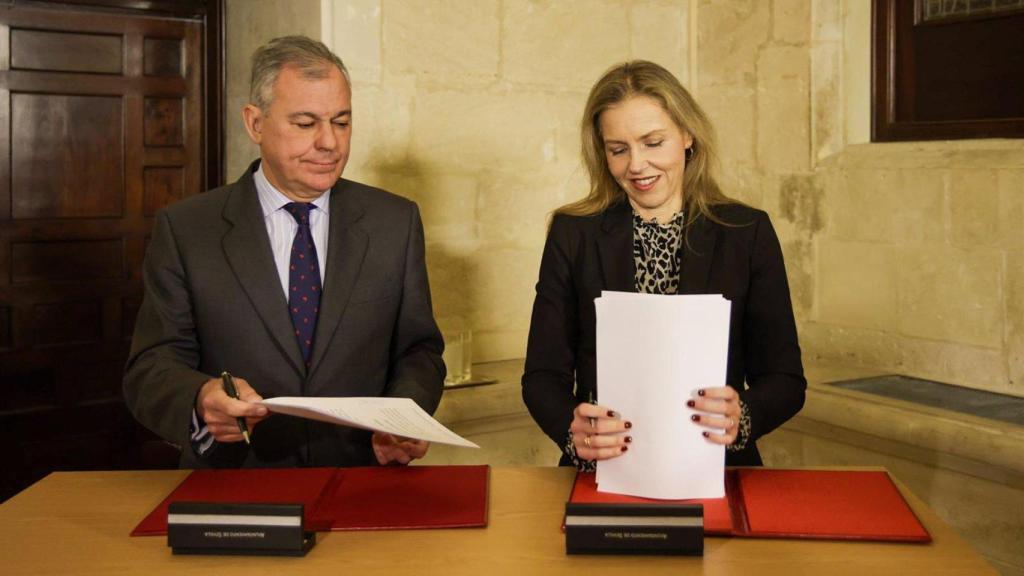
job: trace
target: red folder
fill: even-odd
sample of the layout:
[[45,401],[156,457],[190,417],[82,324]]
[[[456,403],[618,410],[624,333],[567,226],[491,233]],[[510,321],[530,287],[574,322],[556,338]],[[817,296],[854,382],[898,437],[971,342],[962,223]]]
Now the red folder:
[[198,501],[236,503],[294,502],[304,504],[304,523],[307,530],[324,531],[472,527],[487,526],[489,466],[420,466],[396,467],[195,470],[132,530],[131,536],[165,535],[167,531],[167,514],[170,503],[177,501]]
[[[706,534],[745,537],[763,537],[918,542],[930,542],[931,538],[886,472],[882,471],[783,470],[777,469],[749,468],[726,470],[726,496],[720,499],[704,500],[681,500],[672,502],[704,504]],[[606,503],[664,503],[664,500],[655,500],[598,492],[593,473],[578,473],[569,501],[583,503],[599,502]]]

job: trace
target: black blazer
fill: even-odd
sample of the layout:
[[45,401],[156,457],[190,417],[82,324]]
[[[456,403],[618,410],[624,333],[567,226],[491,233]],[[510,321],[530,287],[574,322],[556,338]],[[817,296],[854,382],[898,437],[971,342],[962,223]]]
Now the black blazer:
[[[715,216],[732,225],[721,225],[700,216],[688,229],[683,243],[680,294],[722,294],[732,302],[727,373],[727,384],[738,390],[751,415],[751,440],[743,451],[726,453],[728,465],[761,465],[761,458],[753,441],[784,423],[802,408],[806,386],[782,253],[777,236],[765,212],[737,204],[715,206]],[[584,217],[557,215],[553,218],[543,255],[531,321],[522,393],[529,411],[547,435],[560,447],[564,445],[575,406],[596,394],[595,298],[604,290],[634,292],[632,209],[624,200],[597,215]]]
[[218,445],[200,458],[190,447],[187,431],[196,395],[202,383],[226,370],[245,379],[263,396],[386,396],[411,398],[430,413],[437,408],[443,388],[442,339],[433,318],[425,263],[422,224],[415,204],[394,194],[342,179],[332,188],[326,272],[310,368],[306,369],[291,323],[253,179],[254,163],[238,182],[176,203],[158,213],[143,269],[144,298],[137,320],[124,381],[127,406],[142,424],[182,449],[182,468],[234,466],[258,467],[376,465],[367,431],[273,414],[253,429],[251,448],[241,442]]

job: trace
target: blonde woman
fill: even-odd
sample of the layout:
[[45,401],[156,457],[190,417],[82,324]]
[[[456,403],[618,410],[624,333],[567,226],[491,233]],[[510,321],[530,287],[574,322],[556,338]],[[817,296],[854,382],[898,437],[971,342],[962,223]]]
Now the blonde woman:
[[612,407],[589,403],[596,396],[595,317],[594,299],[604,290],[668,294],[722,293],[732,304],[726,387],[704,387],[688,405],[705,441],[727,445],[727,465],[761,465],[755,441],[793,416],[803,405],[806,387],[781,248],[767,214],[727,198],[711,173],[717,158],[712,126],[699,105],[672,74],[653,62],[633,61],[613,67],[591,88],[582,123],[582,153],[591,181],[589,196],[555,211],[543,255],[531,323],[523,386],[524,401],[543,431],[563,449],[562,464],[590,470],[596,461],[623,455],[633,442],[631,421]]

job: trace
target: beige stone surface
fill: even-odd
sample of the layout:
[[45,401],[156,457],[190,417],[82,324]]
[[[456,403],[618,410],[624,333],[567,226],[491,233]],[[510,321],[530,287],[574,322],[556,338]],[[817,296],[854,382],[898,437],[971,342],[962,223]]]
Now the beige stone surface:
[[811,315],[815,297],[814,274],[814,247],[809,241],[801,239],[782,241],[782,248],[784,256],[791,298],[795,316],[798,322],[802,321]]
[[1024,252],[1018,251],[1008,255],[1006,268],[1008,276],[1007,283],[1006,329],[1007,337],[1007,361],[1009,376],[1009,386],[1016,395],[1024,396]]
[[733,199],[755,207],[765,206],[764,189],[764,174],[754,166],[743,162],[730,162],[727,155],[725,161],[726,167],[719,174],[719,183],[726,195]]
[[517,249],[503,248],[477,252],[474,256],[471,281],[465,289],[470,302],[472,324],[477,331],[492,331],[507,329],[528,329],[540,259],[540,249]]
[[842,45],[837,42],[814,43],[810,53],[811,69],[811,111],[810,115],[812,159],[817,163],[841,151],[845,143],[845,123],[842,86],[843,58]]
[[897,142],[847,145],[838,161],[839,166],[846,168],[854,167],[884,169],[997,169],[1020,170],[1024,162],[1024,141],[1000,139],[976,140]]
[[1003,170],[998,173],[999,207],[999,217],[998,228],[1000,232],[998,240],[1000,246],[1011,251],[1019,251],[1024,249],[1024,168],[1016,170]]
[[843,326],[835,323],[815,322],[803,322],[799,327],[800,342],[805,361],[837,363],[848,365],[874,367],[878,373],[905,372],[906,367],[903,362],[904,351],[901,346],[904,342],[905,338],[883,330]]
[[386,180],[389,172],[407,173],[416,170],[410,163],[409,149],[411,138],[411,128],[415,99],[415,78],[410,75],[400,76],[389,75],[377,84],[358,81],[354,82],[352,96],[353,115],[351,148],[349,161],[343,176],[378,186],[379,179]]
[[800,235],[808,238],[822,231],[825,225],[825,216],[823,205],[826,201],[823,179],[811,174],[789,174],[781,177],[766,178],[765,206],[773,216],[773,221],[780,235]]
[[225,73],[226,77],[225,100],[225,177],[229,183],[241,176],[251,161],[259,156],[258,147],[251,143],[244,129],[240,112],[248,100],[252,52],[261,45],[275,37],[293,34],[303,34],[318,39],[320,35],[320,2],[316,0],[296,0],[287,4],[270,0],[227,0],[225,29],[230,31],[225,37]]
[[413,124],[412,153],[418,161],[442,167],[458,167],[463,169],[478,170],[494,165],[520,166],[525,170],[531,170],[541,164],[553,162],[555,158],[556,128],[561,123],[576,124],[577,118],[562,118],[559,113],[561,108],[542,92],[522,90],[503,90],[482,95],[472,91],[439,90],[418,93]]
[[542,86],[557,89],[588,89],[608,67],[629,58],[631,51],[629,13],[627,3],[621,0],[592,0],[585,3],[564,2],[556,0],[519,0],[503,2],[502,59],[502,76],[504,80],[522,86]]
[[983,346],[913,337],[900,336],[893,339],[901,355],[900,373],[941,382],[987,390],[998,393],[1022,395],[1019,387],[1013,387],[1008,378],[1003,349]]
[[768,40],[770,32],[771,3],[760,0],[733,0],[727,1],[699,0],[697,14],[698,36],[698,75],[701,87],[728,84],[753,86],[756,81],[756,68],[759,49]]
[[730,170],[738,163],[753,167],[758,162],[756,125],[757,109],[757,95],[754,87],[741,84],[702,86],[698,98],[698,103],[702,106],[715,128],[721,158],[725,161]]
[[967,248],[981,246],[990,246],[998,242],[1000,234],[1000,201],[999,172],[992,170],[961,170],[951,173],[949,186],[950,202],[950,241],[955,245]]
[[803,45],[808,43],[811,33],[811,13],[812,3],[808,0],[773,0],[772,5],[772,40],[783,43]]
[[817,321],[852,327],[867,328],[882,330],[890,329],[899,309],[898,279],[900,260],[897,252],[887,245],[857,242],[821,241],[818,247],[818,278]]
[[383,34],[385,41],[383,53],[386,67],[392,72],[411,72],[450,84],[491,83],[497,79],[499,62],[500,17],[498,0],[384,0]]
[[481,182],[477,207],[477,218],[481,242],[484,247],[510,247],[531,250],[539,254],[547,234],[548,224],[552,211],[564,203],[565,189],[572,176],[573,167],[569,166],[558,166],[552,169],[523,172],[515,171],[510,172],[491,170],[477,174]]
[[989,250],[966,250],[930,246],[918,248],[905,248],[900,251],[895,277],[899,287],[898,327],[900,332],[907,335],[998,348],[1003,344],[1003,257],[998,252]]
[[629,18],[631,33],[630,37],[631,41],[630,58],[650,60],[663,66],[675,75],[685,85],[689,84],[690,74],[688,57],[689,33],[689,1],[653,0],[637,0],[629,3]]
[[844,170],[841,190],[829,195],[827,208],[830,236],[843,239],[900,244],[939,243],[945,238],[945,185],[942,172],[933,170],[900,170],[861,168]]
[[382,68],[382,11],[381,0],[347,0],[343,2],[332,1],[322,4],[324,8],[323,18],[328,18],[329,22],[325,29],[323,41],[343,60],[354,82],[377,83],[380,79]]
[[876,373],[898,373],[910,376],[1008,394],[1021,395],[1020,386],[1014,387],[1008,379],[1003,350],[952,342],[945,342],[902,335],[888,331],[841,326],[816,322],[804,322],[799,327],[800,339],[805,361],[840,363],[845,365],[869,367]]
[[843,14],[844,6],[847,2],[832,0],[810,0],[811,20],[811,37],[812,43],[817,44],[831,42],[843,42],[844,38],[843,21]]
[[[871,119],[871,103],[872,35],[872,3],[853,0],[842,2],[841,13],[842,17],[843,71],[842,85],[844,110],[845,140],[847,144],[865,143],[870,141]],[[820,4],[815,4],[816,8],[829,2],[826,0]]]
[[809,53],[804,47],[772,46],[760,50],[757,63],[757,137],[760,167],[769,173],[788,172],[804,172],[810,169],[810,134]]

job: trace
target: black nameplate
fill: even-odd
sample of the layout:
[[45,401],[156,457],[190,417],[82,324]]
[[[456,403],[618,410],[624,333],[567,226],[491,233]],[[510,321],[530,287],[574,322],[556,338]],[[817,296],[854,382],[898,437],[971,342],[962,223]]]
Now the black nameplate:
[[316,533],[304,531],[303,504],[225,503],[195,502],[175,502],[170,504],[168,516],[168,543],[174,554],[280,555],[303,556],[316,544]]
[[595,504],[567,503],[565,522],[566,554],[654,554],[703,555],[703,506],[699,504],[690,505],[672,504]]

